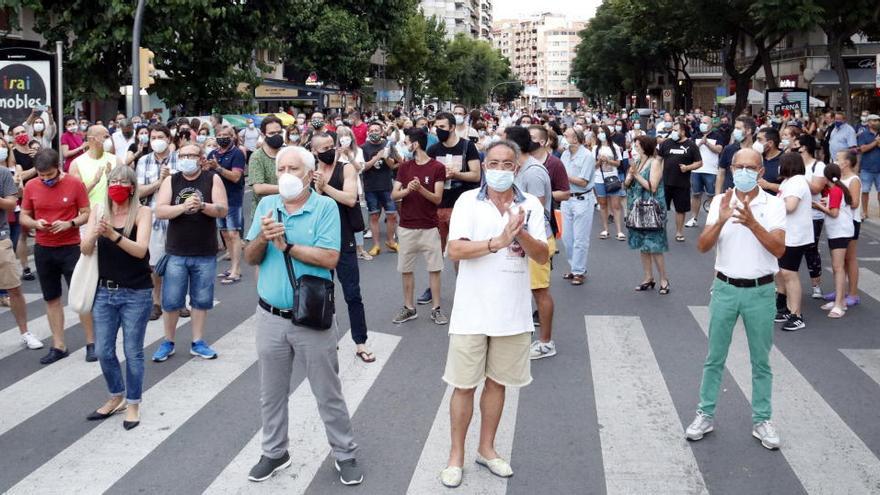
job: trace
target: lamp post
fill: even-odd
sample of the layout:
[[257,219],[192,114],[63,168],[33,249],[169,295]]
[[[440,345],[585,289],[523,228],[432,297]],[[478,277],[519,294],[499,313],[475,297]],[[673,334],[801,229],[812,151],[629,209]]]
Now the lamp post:
[[136,10],[134,21],[132,37],[132,111],[131,116],[140,115],[141,111],[140,80],[140,52],[141,30],[145,0],[138,0]]
[[509,84],[521,84],[521,82],[519,81],[504,81],[493,86],[490,90],[488,94],[489,103],[493,102],[492,101],[494,90],[501,86]]

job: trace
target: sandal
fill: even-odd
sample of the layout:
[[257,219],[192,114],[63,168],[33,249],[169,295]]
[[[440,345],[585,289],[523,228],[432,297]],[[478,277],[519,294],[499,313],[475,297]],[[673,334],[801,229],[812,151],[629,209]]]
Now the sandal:
[[583,275],[573,275],[571,281],[571,285],[578,286],[583,285],[583,284],[585,280],[585,276]]
[[675,237],[675,241],[680,242],[685,242],[685,237],[682,235],[676,235]]
[[830,318],[839,319],[837,318],[842,318],[845,314],[845,309],[841,308],[837,306],[834,306],[828,314],[827,316]]
[[224,271],[224,272],[217,275],[217,278],[229,278],[230,274],[231,276],[231,271],[229,270]]
[[610,236],[609,235],[608,231],[601,231],[599,235],[599,239],[606,239]]
[[616,237],[618,241],[626,241],[626,235],[620,232],[619,232]]
[[573,274],[569,272],[570,273],[566,273],[561,277],[565,280],[571,280],[574,276]]
[[361,359],[365,363],[371,363],[376,360],[375,355],[371,352],[363,350],[365,351],[358,351],[355,353],[357,357]]
[[665,286],[661,285],[658,292],[661,295],[668,295],[670,292],[670,285],[668,280]]
[[644,282],[638,286],[633,290],[637,291],[644,291],[653,290],[655,286],[656,285],[654,280],[653,279],[647,282]]
[[238,277],[233,277],[229,276],[223,279],[221,282],[222,285],[232,285],[240,281],[242,277],[241,275],[236,276]]

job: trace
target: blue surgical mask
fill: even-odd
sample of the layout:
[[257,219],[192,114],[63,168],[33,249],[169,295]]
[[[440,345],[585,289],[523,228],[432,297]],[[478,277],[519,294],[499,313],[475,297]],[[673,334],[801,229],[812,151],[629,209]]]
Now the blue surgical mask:
[[194,159],[190,158],[182,159],[177,161],[177,167],[182,174],[186,175],[193,175],[198,169],[198,161]]
[[708,132],[709,128],[709,125],[704,123],[700,123],[699,128],[701,133],[705,133]]
[[487,185],[496,192],[504,192],[510,189],[514,182],[515,175],[513,171],[508,171],[492,169],[487,169],[485,175]]
[[679,141],[680,137],[678,131],[673,131],[669,134],[669,138],[670,140],[675,142]]
[[741,129],[734,129],[732,135],[734,139],[736,142],[740,142],[744,140],[744,131]]
[[734,170],[733,177],[734,185],[736,189],[744,193],[752,191],[757,185],[758,172],[754,170],[743,168],[738,168]]
[[42,183],[48,187],[53,187],[57,184],[59,177],[57,176],[51,179],[41,179]]

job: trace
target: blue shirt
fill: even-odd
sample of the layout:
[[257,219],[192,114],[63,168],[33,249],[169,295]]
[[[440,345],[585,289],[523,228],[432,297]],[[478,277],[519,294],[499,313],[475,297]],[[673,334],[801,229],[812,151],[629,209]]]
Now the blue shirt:
[[836,160],[836,156],[837,152],[851,148],[856,146],[856,133],[853,127],[846,123],[845,123],[839,127],[833,129],[830,134],[829,141],[829,150],[832,160]]
[[568,148],[562,153],[561,160],[565,167],[568,176],[581,178],[587,180],[587,186],[580,186],[570,182],[570,193],[581,193],[588,192],[592,189],[596,162],[595,158],[591,152],[590,154],[582,144],[573,156]]
[[[880,146],[878,146],[873,149],[865,153],[861,153],[861,161],[860,170],[870,173],[880,173]],[[857,141],[858,145],[862,146],[870,144],[879,136],[868,129],[859,134]],[[870,184],[866,187],[870,188]]]
[[[301,209],[293,214],[288,214],[279,194],[265,196],[258,204],[246,239],[251,242],[261,235],[262,218],[271,210],[277,222],[277,212],[282,211],[282,221],[285,227],[287,242],[297,245],[324,248],[339,251],[341,242],[341,226],[336,202],[331,198],[317,194],[313,191]],[[259,297],[278,309],[292,309],[293,291],[287,273],[283,253],[276,248],[273,243],[269,243],[260,266],[257,288]],[[330,280],[331,276],[329,269],[307,264],[293,257],[295,276],[311,275]]]
[[741,144],[737,141],[725,146],[723,149],[719,159],[719,169],[725,169],[725,175],[722,193],[729,189],[734,187],[733,180],[733,176],[731,168],[733,157],[741,148]]
[[233,183],[220,175],[226,189],[228,205],[230,207],[241,207],[243,203],[244,189],[245,180],[244,175],[245,164],[246,164],[245,156],[238,147],[233,145],[229,150],[223,153],[218,149],[213,151],[208,157],[208,159],[216,159],[220,166],[228,170],[231,170],[236,168],[241,170],[242,174],[238,182]]

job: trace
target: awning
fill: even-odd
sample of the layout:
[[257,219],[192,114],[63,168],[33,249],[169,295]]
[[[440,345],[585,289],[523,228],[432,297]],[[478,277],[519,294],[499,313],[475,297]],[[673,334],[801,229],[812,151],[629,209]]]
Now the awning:
[[[875,84],[875,69],[847,69],[851,87],[861,87],[874,88]],[[821,69],[816,75],[810,86],[836,86],[840,85],[838,76],[836,71],[829,69]]]
[[277,117],[282,121],[282,125],[286,127],[292,125],[296,124],[296,119],[288,113],[280,112],[272,114]]
[[[748,93],[748,103],[751,105],[762,105],[764,102],[764,94],[756,90],[750,89]],[[723,105],[735,105],[736,101],[736,94],[734,94],[723,98],[718,102]]]

